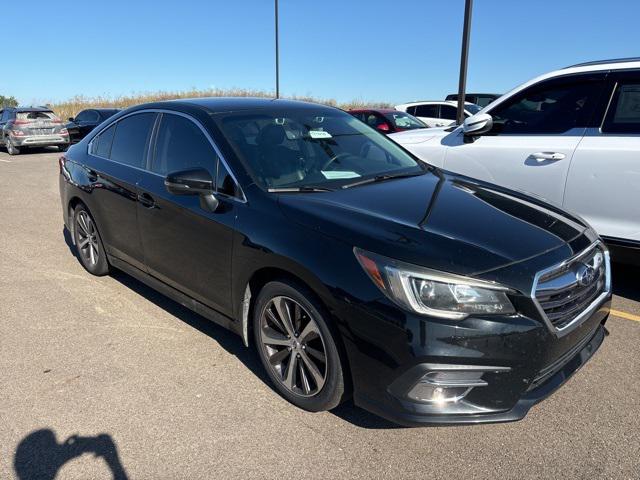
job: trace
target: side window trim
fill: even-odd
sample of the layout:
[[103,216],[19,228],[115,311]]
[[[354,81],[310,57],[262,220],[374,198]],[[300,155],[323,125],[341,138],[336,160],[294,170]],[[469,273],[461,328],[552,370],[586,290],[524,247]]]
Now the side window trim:
[[[218,170],[218,163],[221,161],[232,178],[236,186],[238,192],[238,196],[232,196],[222,193],[217,192],[217,185],[214,191],[215,193],[243,203],[247,203],[246,197],[239,183],[235,174],[222,154],[216,143],[198,120],[189,115],[182,112],[160,109],[146,109],[134,113],[145,112],[154,112],[159,113],[153,128],[151,141],[153,145],[152,159],[147,154],[148,162],[155,160],[157,140],[161,119],[165,115],[176,115],[185,118],[195,124],[203,134],[216,153],[218,160],[216,163],[216,175],[215,179],[217,180]],[[147,172],[159,176],[163,176],[150,170],[152,163],[147,163]]]

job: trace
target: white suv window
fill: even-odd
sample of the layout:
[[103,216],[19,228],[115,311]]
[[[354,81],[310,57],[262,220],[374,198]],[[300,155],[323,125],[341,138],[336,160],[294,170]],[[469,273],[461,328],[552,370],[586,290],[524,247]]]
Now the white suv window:
[[604,122],[601,130],[606,133],[640,133],[640,82],[618,84]]
[[603,81],[591,79],[583,80],[569,80],[548,82],[528,88],[490,111],[494,123],[493,134],[560,134],[577,127],[586,127],[602,89]]

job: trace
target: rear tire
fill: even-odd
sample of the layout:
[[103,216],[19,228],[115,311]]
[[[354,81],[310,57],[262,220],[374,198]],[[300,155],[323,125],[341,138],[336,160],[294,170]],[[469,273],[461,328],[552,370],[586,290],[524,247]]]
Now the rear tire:
[[75,207],[73,214],[73,232],[77,255],[83,267],[90,273],[97,276],[103,276],[109,273],[110,269],[105,250],[96,223],[86,207],[82,203]]
[[10,138],[6,137],[6,147],[8,154],[12,156],[21,154],[20,153],[20,148],[14,145],[10,139]]
[[275,389],[287,400],[300,408],[310,411],[322,411],[332,409],[340,404],[345,395],[345,369],[346,364],[339,352],[337,334],[324,307],[307,288],[289,281],[272,281],[264,286],[258,295],[253,311],[253,328],[255,344],[262,363]]

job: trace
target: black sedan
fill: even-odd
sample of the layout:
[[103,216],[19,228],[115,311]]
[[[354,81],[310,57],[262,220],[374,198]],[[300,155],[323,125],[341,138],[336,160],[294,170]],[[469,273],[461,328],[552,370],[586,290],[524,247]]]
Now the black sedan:
[[95,108],[80,111],[74,118],[70,117],[66,126],[69,133],[71,143],[77,143],[92,131],[97,126],[105,120],[112,116],[120,111],[120,109],[104,108]]
[[579,218],[527,195],[443,171],[422,163],[385,136],[345,112],[325,106],[284,100],[219,98],[185,100],[139,105],[115,115],[60,158],[60,190],[65,225],[72,235],[82,266],[93,275],[105,275],[116,267],[206,317],[237,333],[247,346],[254,346],[275,389],[293,404],[311,411],[332,409],[352,394],[356,404],[401,424],[494,422],[521,419],[532,405],[559,387],[594,354],[604,340],[611,299],[611,276],[608,251],[593,230]]

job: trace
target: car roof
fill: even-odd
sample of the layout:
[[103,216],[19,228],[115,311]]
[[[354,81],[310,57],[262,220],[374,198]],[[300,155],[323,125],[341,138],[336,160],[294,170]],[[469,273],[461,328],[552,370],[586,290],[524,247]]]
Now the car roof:
[[7,110],[11,110],[17,112],[50,112],[54,111],[50,108],[46,107],[6,107]]
[[[396,109],[402,109],[414,106],[425,105],[441,104],[452,106],[457,108],[457,101],[449,100],[437,100],[433,101],[422,101],[412,102],[401,104],[395,106]],[[470,105],[476,105],[471,102],[464,101],[465,106]]]
[[380,113],[384,114],[385,113],[390,113],[394,112],[401,113],[405,113],[407,112],[402,112],[395,109],[389,108],[362,108],[360,109],[355,109],[347,110],[351,113],[367,112],[371,111]]
[[279,108],[292,109],[307,109],[311,107],[332,110],[335,108],[324,105],[315,103],[293,100],[269,98],[243,97],[204,97],[202,98],[194,98],[170,100],[148,104],[140,105],[138,107],[150,108],[155,107],[159,108],[177,106],[181,105],[186,106],[199,107],[212,113],[231,112],[231,111],[261,109],[275,109]]
[[591,61],[575,64],[563,68],[567,69],[570,68],[590,66],[603,65],[607,65],[619,63],[625,63],[640,62],[640,57],[629,57],[625,58],[621,58]]
[[[465,92],[465,96],[501,96],[501,94],[483,92],[485,93],[469,92]],[[453,93],[446,95],[449,96],[458,96],[458,93]]]

